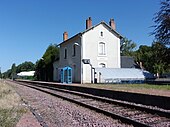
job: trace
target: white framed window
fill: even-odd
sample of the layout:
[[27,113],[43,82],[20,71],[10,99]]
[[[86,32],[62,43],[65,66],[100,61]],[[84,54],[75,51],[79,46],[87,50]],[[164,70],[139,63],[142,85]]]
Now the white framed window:
[[105,43],[103,42],[99,42],[98,50],[98,54],[101,55],[106,55],[106,48],[105,50],[106,46],[105,48]]

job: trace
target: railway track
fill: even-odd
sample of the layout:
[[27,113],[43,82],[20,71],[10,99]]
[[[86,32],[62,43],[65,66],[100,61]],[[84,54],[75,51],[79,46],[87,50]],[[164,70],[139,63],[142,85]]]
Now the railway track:
[[119,119],[121,121],[125,123],[132,124],[133,126],[140,127],[169,127],[170,125],[170,112],[166,111],[163,111],[155,109],[145,107],[137,105],[134,105],[127,103],[111,99],[101,97],[83,93],[78,92],[74,91],[66,90],[53,87],[46,85],[35,84],[29,83],[17,82],[18,84],[33,88],[52,95],[63,99],[77,104],[96,111],[102,113],[115,119]]

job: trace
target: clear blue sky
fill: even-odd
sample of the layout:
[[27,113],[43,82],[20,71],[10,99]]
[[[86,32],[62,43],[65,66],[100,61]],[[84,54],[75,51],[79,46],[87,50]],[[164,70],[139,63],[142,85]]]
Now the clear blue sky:
[[51,44],[58,43],[62,42],[62,35],[64,31],[68,31],[69,37],[70,37],[85,29],[85,20],[90,16],[94,25],[102,21],[108,23],[110,18],[114,18],[116,23],[116,28],[118,32],[129,39],[133,40],[138,45],[150,45],[153,41],[154,37],[148,34],[154,30],[150,26],[154,25],[152,19],[154,14],[159,10],[160,5],[160,0],[0,0],[0,63],[1,71],[3,72],[10,68],[14,62],[17,66],[18,65],[26,61],[30,61],[34,63],[41,58],[47,48]]

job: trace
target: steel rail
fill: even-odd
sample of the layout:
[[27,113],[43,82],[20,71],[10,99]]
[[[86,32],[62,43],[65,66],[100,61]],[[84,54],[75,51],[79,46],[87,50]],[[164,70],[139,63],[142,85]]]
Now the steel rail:
[[[170,117],[170,113],[169,112],[165,112],[153,109],[149,109],[145,107],[142,107],[134,105],[130,105],[128,104],[115,101],[114,101],[111,99],[104,98],[92,95],[82,93],[73,91],[65,90],[57,88],[47,86],[36,84],[33,85],[35,86],[29,86],[31,85],[29,82],[29,85],[20,82],[19,84],[28,86],[29,87],[36,89],[41,91],[52,95],[63,99],[77,104],[88,108],[104,114],[108,116],[110,116],[115,119],[118,119],[125,123],[131,124],[135,126],[142,127],[147,127],[151,126],[149,124],[145,124],[134,120],[117,114],[112,112],[107,111],[101,108],[95,107],[85,103],[67,97],[59,95],[60,94],[50,92],[42,89],[43,88],[44,88],[57,91],[64,92],[71,94],[72,94],[85,97],[89,99],[89,98],[104,102],[108,103],[115,104],[127,107],[132,109],[136,109],[141,111],[145,111],[151,113],[151,114],[155,114],[155,113],[161,116],[168,118]],[[150,123],[155,123],[153,122],[152,122]],[[37,88],[40,87],[42,88]]]
[[89,97],[96,100],[102,101],[108,103],[114,104],[127,107],[129,108],[133,108],[138,110],[148,112],[146,113],[157,114],[160,116],[170,118],[170,112],[161,111],[159,110],[150,108],[137,105],[129,104],[118,101],[111,99],[98,96],[93,95],[80,92],[74,91],[63,89],[58,88],[51,86],[47,84],[45,87],[45,85],[37,84],[34,83],[34,85],[39,86],[45,88],[50,88],[51,90],[55,90],[63,92],[67,92],[68,93],[77,95],[87,97]]
[[109,112],[99,108],[91,106],[91,105],[86,104],[79,101],[77,101],[73,99],[71,99],[67,97],[62,96],[58,94],[50,92],[34,86],[30,86],[30,84],[28,85],[20,84],[34,89],[35,89],[40,91],[51,95],[57,97],[64,99],[62,100],[66,100],[68,101],[79,105],[83,107],[90,108],[88,109],[95,110],[97,112],[101,113],[105,115],[113,118],[114,119],[118,119],[124,123],[131,124],[134,126],[139,127],[149,127],[151,126],[138,122],[133,120],[119,115],[114,113]]

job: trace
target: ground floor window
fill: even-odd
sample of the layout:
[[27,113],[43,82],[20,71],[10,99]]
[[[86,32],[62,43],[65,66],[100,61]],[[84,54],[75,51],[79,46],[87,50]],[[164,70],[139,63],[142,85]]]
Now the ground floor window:
[[100,63],[99,66],[101,68],[105,68],[106,66],[106,64],[104,63]]

